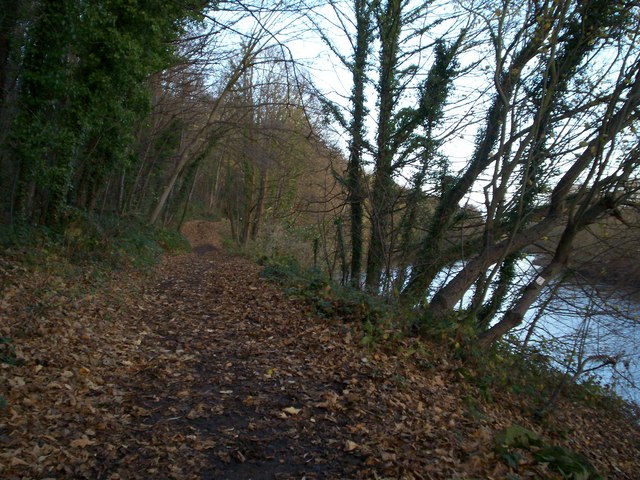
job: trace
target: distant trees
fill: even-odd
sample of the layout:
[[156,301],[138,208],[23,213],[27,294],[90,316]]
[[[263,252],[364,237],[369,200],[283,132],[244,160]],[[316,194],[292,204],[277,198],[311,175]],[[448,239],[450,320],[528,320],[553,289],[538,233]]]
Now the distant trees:
[[[214,3],[203,1],[96,2],[23,0],[3,3],[0,18],[0,65],[1,109],[0,160],[2,168],[2,223],[43,224],[63,228],[69,214],[109,212],[147,217],[150,224],[180,222],[206,176],[213,182],[207,193],[209,208],[224,206],[231,218],[240,218],[238,242],[243,243],[257,236],[267,211],[271,184],[284,182],[279,174],[270,179],[270,171],[278,162],[290,175],[297,170],[293,156],[319,142],[303,103],[308,101],[295,66],[275,39],[281,15],[293,16],[294,10],[282,6],[231,2]],[[229,198],[216,198],[233,191],[230,184],[239,179],[244,183],[243,213],[238,215]],[[289,194],[281,192],[279,203]]]
[[312,113],[305,106],[310,99],[303,82],[292,88],[293,81],[285,68],[286,59],[278,58],[275,49],[264,51],[257,59],[256,65],[245,70],[242,77],[225,101],[220,113],[226,129],[215,149],[221,171],[220,184],[222,210],[229,219],[234,240],[241,246],[256,240],[265,220],[275,221],[279,218],[294,217],[297,206],[299,177],[303,172],[308,176],[316,167],[309,161],[314,158],[320,166],[323,144],[311,123]]

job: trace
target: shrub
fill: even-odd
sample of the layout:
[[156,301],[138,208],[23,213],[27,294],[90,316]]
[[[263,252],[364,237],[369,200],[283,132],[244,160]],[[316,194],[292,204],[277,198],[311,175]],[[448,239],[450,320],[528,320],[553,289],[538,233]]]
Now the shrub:
[[44,265],[54,258],[63,258],[74,264],[95,264],[100,267],[119,268],[129,265],[139,268],[146,268],[155,264],[164,251],[171,252],[186,251],[190,249],[188,242],[176,231],[151,226],[137,218],[108,215],[99,216],[76,209],[68,208],[65,212],[63,220],[57,229],[42,226],[20,225],[20,224],[0,226],[0,245],[5,250],[33,265]]
[[339,318],[346,321],[359,321],[371,326],[370,330],[388,315],[389,309],[382,300],[355,289],[338,285],[317,268],[303,269],[294,257],[285,257],[277,259],[271,259],[263,258],[261,263],[266,266],[261,273],[261,277],[272,280],[283,286],[288,295],[303,299],[316,308],[316,313],[323,318]]
[[498,433],[494,438],[494,450],[497,456],[516,471],[521,461],[525,460],[527,456],[531,457],[531,463],[545,465],[552,472],[559,474],[563,479],[572,480],[598,480],[602,478],[584,456],[562,446],[548,444],[536,433],[521,426],[514,424]]

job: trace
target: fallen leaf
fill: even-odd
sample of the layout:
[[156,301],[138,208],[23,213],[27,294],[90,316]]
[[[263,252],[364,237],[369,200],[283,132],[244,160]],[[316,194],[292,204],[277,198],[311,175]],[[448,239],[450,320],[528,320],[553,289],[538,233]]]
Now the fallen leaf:
[[283,411],[284,412],[291,415],[296,415],[303,409],[292,407],[294,406],[289,406],[291,407],[284,408]]
[[388,461],[394,462],[396,461],[396,457],[397,458],[395,453],[386,452],[382,452],[381,457],[384,462],[390,462]]
[[85,436],[81,438],[74,440],[70,443],[71,447],[82,448],[92,445],[95,443],[94,441],[89,439],[89,438]]
[[29,465],[28,462],[26,462],[16,457],[12,457],[10,461],[12,466],[19,466],[17,465],[25,466]]
[[349,452],[351,452],[357,449],[358,448],[358,444],[350,440],[347,440],[345,443],[344,447],[344,451]]
[[12,387],[17,388],[25,386],[25,382],[24,378],[20,377],[15,377],[11,379],[10,378],[9,383]]
[[133,412],[135,416],[143,417],[150,416],[152,412],[142,407],[136,406],[133,408]]

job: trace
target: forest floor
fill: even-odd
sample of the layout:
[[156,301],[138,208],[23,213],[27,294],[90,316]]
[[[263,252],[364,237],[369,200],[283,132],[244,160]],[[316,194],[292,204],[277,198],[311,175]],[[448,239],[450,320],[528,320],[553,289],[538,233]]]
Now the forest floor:
[[191,221],[183,230],[193,245],[193,253],[167,257],[151,275],[123,271],[104,283],[27,268],[14,258],[0,256],[0,336],[5,362],[0,364],[0,394],[6,403],[0,410],[0,479],[42,478],[309,479],[331,478],[477,479],[528,478],[560,478],[525,453],[511,468],[497,456],[494,439],[500,430],[515,424],[537,431],[550,444],[560,444],[585,455],[606,478],[636,478],[640,468],[640,433],[638,424],[593,408],[561,405],[553,420],[541,426],[532,421],[515,399],[481,400],[477,389],[463,379],[459,363],[424,351],[410,341],[396,343],[393,349],[360,347],[360,325],[315,317],[309,305],[287,298],[279,287],[259,277],[260,267],[223,250],[214,224]]

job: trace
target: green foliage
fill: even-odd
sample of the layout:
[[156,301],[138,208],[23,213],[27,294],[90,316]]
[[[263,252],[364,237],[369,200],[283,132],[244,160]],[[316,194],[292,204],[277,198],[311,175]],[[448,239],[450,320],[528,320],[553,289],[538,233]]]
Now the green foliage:
[[0,337],[0,363],[10,364],[11,365],[15,364],[16,360],[15,348],[13,342],[11,338],[4,337]]
[[[130,264],[137,268],[147,268],[155,265],[163,252],[177,252],[190,250],[188,243],[178,232],[152,226],[134,217],[126,218],[115,216],[99,217],[95,223],[90,222],[86,231],[88,235],[81,235],[84,237],[93,238],[87,249],[79,248],[80,256],[87,255],[91,258],[107,262],[114,267],[119,268]],[[90,235],[93,228],[94,235]],[[98,248],[90,248],[94,245]]]
[[57,231],[45,226],[34,226],[26,224],[16,224],[12,225],[0,225],[0,247],[3,252],[19,256],[27,265],[40,265],[45,264],[48,258],[53,255],[58,255],[61,250],[62,241],[62,235]]
[[360,342],[361,345],[365,347],[372,348],[380,342],[384,334],[382,329],[376,324],[370,321],[366,321],[363,325],[364,334]]
[[497,433],[494,439],[496,454],[512,468],[517,468],[519,461],[523,459],[523,456],[513,449],[529,449],[533,447],[542,447],[543,443],[539,436],[536,433],[518,425],[513,425]]
[[179,253],[191,251],[191,246],[186,238],[176,230],[167,228],[163,228],[153,227],[152,230],[155,240],[165,252],[172,253]]
[[549,469],[559,474],[565,479],[582,480],[599,479],[603,479],[585,457],[564,447],[555,445],[557,446],[546,446],[538,451],[534,452],[534,457],[538,462],[547,464]]
[[122,268],[128,265],[138,268],[147,268],[155,265],[163,252],[173,253],[191,250],[188,242],[176,231],[151,226],[134,217],[102,216],[91,215],[82,210],[66,208],[63,215],[63,225],[56,229],[43,226],[13,225],[0,227],[0,246],[5,250],[19,256],[34,265],[44,265],[54,258],[66,259],[74,264],[93,264],[100,268]]
[[16,105],[9,131],[7,144],[13,166],[18,175],[14,201],[20,220],[54,225],[58,223],[65,207],[69,205],[92,208],[96,193],[109,173],[129,169],[132,158],[131,151],[138,124],[150,110],[149,76],[179,62],[175,49],[175,41],[188,26],[200,19],[197,13],[208,2],[166,2],[161,0],[93,2],[79,2],[75,0],[44,0],[35,4],[25,20],[29,25],[25,35],[11,38],[14,54],[13,62],[20,67]]
[[514,344],[510,344],[506,341],[499,341],[489,350],[470,348],[464,350],[466,368],[462,373],[469,381],[479,389],[480,396],[486,401],[492,401],[497,394],[506,393],[516,395],[525,400],[525,404],[533,411],[547,402],[551,393],[562,377],[561,373],[551,367],[550,357],[540,350],[531,350],[523,351],[514,349]]
[[[280,259],[262,259],[265,267],[261,273],[261,277],[273,280],[283,286],[288,294],[294,297],[301,298],[314,306],[318,315],[325,318],[338,318],[348,321],[359,321],[365,324],[366,335],[373,334],[377,327],[390,311],[389,307],[377,298],[355,289],[338,285],[330,281],[318,268],[302,269],[296,259],[289,257],[284,257]],[[377,332],[374,337],[379,337]]]
[[430,338],[439,343],[448,345],[459,354],[464,354],[464,350],[470,345],[473,345],[474,341],[477,337],[477,331],[475,322],[463,312],[456,312],[446,317],[434,318],[427,309],[417,320],[418,333],[427,338]]
[[534,463],[546,465],[548,469],[555,473],[560,474],[563,479],[570,480],[598,480],[603,478],[595,470],[585,457],[564,447],[557,445],[548,445],[537,433],[518,425],[514,424],[498,433],[494,438],[494,450],[497,456],[513,469],[517,471],[520,462],[526,459],[527,454],[531,455]]

